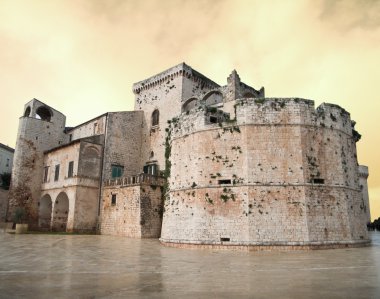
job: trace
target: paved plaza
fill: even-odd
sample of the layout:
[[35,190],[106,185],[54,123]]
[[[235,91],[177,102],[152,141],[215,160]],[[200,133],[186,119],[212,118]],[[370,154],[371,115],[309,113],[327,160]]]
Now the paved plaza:
[[372,232],[372,247],[326,250],[287,252],[247,252],[166,248],[159,244],[158,240],[145,239],[145,240],[95,235],[54,235],[38,234],[16,235],[0,233],[0,298],[380,298],[380,232]]

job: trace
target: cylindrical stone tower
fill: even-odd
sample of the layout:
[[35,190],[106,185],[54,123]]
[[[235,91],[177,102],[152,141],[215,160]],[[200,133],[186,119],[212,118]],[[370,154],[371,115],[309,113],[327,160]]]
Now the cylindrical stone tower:
[[167,151],[170,168],[169,191],[165,204],[161,241],[167,245],[184,247],[189,246],[236,246],[255,249],[264,247],[289,248],[324,248],[368,244],[368,237],[365,225],[367,217],[362,204],[356,155],[356,136],[348,113],[337,105],[323,104],[315,110],[313,101],[298,99],[260,99],[238,99],[234,105],[235,113],[228,116],[221,106],[195,108],[172,121],[168,134]]

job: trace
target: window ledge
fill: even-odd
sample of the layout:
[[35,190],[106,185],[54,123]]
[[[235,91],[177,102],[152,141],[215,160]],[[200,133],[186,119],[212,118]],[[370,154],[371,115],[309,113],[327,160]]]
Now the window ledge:
[[155,132],[159,130],[159,125],[156,125],[151,127],[151,132]]

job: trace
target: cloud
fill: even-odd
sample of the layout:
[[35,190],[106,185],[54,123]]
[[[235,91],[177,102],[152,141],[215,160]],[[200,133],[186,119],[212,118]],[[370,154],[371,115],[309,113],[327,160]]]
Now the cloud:
[[322,20],[331,22],[341,30],[348,31],[358,27],[365,30],[374,30],[380,26],[380,0],[367,0],[363,1],[359,0],[324,0],[320,16]]

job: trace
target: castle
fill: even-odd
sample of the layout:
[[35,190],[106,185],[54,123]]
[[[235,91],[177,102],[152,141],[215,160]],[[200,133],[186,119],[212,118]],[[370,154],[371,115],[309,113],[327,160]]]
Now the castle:
[[134,84],[135,110],[128,112],[108,112],[75,127],[66,127],[64,114],[35,99],[27,103],[20,121],[15,152],[8,215],[9,221],[17,208],[25,209],[30,227],[42,230],[91,232],[141,238],[159,238],[164,245],[183,247],[301,248],[318,248],[365,245],[369,242],[366,225],[369,220],[369,208],[367,184],[368,168],[357,165],[356,144],[360,137],[348,112],[336,105],[323,103],[315,109],[313,101],[297,98],[265,98],[264,88],[257,90],[241,82],[236,70],[231,73],[225,86],[219,85],[185,64],[181,63],[159,74]]

